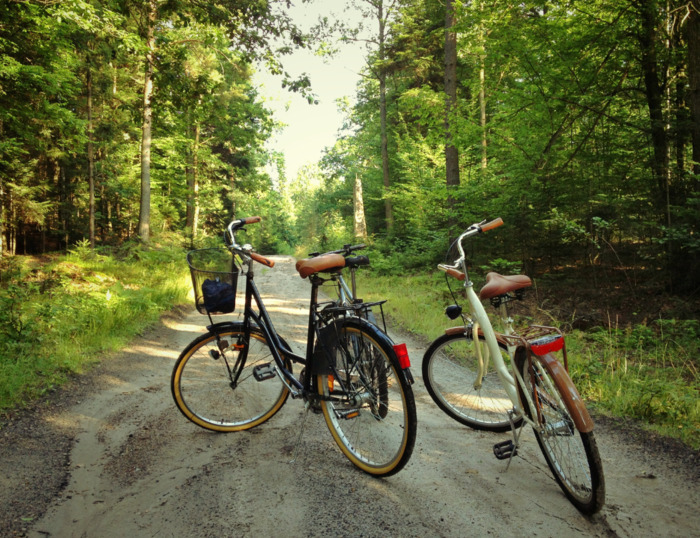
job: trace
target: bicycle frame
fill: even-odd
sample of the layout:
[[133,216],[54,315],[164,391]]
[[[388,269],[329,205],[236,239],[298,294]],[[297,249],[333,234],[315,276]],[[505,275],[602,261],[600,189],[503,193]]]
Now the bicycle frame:
[[[471,307],[472,325],[473,334],[482,334],[486,343],[486,355],[478,337],[472,338],[479,364],[479,369],[476,384],[480,383],[487,371],[489,360],[493,360],[493,366],[516,412],[531,426],[536,427],[539,416],[538,406],[529,391],[525,389],[525,383],[516,367],[515,355],[520,352],[528,354],[527,361],[531,360],[528,343],[517,336],[512,326],[512,320],[507,316],[505,305],[500,306],[500,317],[504,325],[504,333],[496,333],[490,319],[469,278],[466,257],[462,244],[464,239],[500,225],[502,221],[498,220],[483,226],[470,227],[456,241],[460,255],[454,266],[440,266],[447,272],[458,268],[463,272],[465,292]],[[568,394],[568,407],[573,410],[573,418],[578,430],[583,432],[592,430],[593,424],[573,385],[564,387],[564,394]],[[511,359],[512,375],[504,361],[498,341],[498,335],[505,344]],[[561,367],[555,359],[545,361],[545,367],[554,374]],[[520,391],[517,390],[517,384],[524,388]],[[526,399],[522,401],[521,395]],[[528,408],[532,413],[527,413]]]
[[[488,354],[485,357],[478,337],[473,340],[480,367],[479,378],[480,380],[486,372],[489,360],[493,361],[494,368],[498,375],[509,397],[517,410],[521,412],[520,399],[516,390],[515,381],[504,362],[494,329],[484,307],[473,288],[473,284],[466,276],[465,281],[465,290],[472,310],[471,314],[474,321],[473,330],[476,335],[480,330],[484,337]],[[516,346],[508,346],[509,353],[512,357]]]
[[342,275],[338,275],[337,282],[339,293],[339,298],[342,304],[353,302],[356,294],[356,289],[355,270],[351,268],[351,289],[347,284],[345,280]]
[[[262,331],[268,342],[272,343],[270,347],[280,378],[290,391],[293,398],[298,397],[305,393],[311,395],[310,384],[311,376],[307,376],[304,385],[297,379],[294,374],[286,369],[282,357],[282,353],[294,363],[306,365],[313,359],[313,349],[315,341],[315,319],[316,313],[314,309],[318,295],[318,284],[312,281],[312,291],[309,310],[306,359],[284,346],[275,328],[254,281],[253,260],[243,252],[236,250],[237,254],[242,258],[242,265],[246,267],[245,303],[243,320],[244,334],[246,341],[250,339],[253,327],[257,327]],[[246,364],[248,346],[242,346],[242,350],[233,369],[234,376],[231,383],[236,383],[242,369],[236,367],[240,364]],[[231,322],[222,322],[207,327],[209,331],[216,332],[229,326]],[[253,309],[253,303],[258,310]]]
[[[483,334],[486,345],[486,355],[478,337],[473,338],[473,342],[480,369],[476,384],[480,383],[488,368],[489,360],[493,360],[493,366],[502,384],[516,411],[530,424],[535,424],[527,416],[516,387],[516,383],[524,383],[517,371],[513,359],[511,363],[514,373],[510,373],[504,361],[498,342],[497,334],[481,301],[475,292],[473,282],[470,280],[466,261],[466,257],[462,243],[465,239],[486,230],[478,227],[470,227],[456,241],[460,255],[454,266],[446,266],[447,269],[459,268],[464,273],[464,287],[471,309],[471,317],[473,324],[473,334]],[[512,324],[512,320],[505,314],[505,305],[500,306],[500,316],[504,326],[504,335],[509,336],[515,333]],[[519,346],[507,343],[508,354],[513,358]],[[536,409],[527,391],[522,391],[526,398],[529,409]],[[494,226],[499,226],[500,222]]]

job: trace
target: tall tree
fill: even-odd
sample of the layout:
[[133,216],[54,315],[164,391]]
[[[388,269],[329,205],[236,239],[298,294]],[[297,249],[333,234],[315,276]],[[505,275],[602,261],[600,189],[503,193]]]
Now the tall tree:
[[658,28],[661,11],[656,0],[637,0],[636,4],[640,21],[640,27],[638,37],[641,53],[641,65],[650,122],[650,129],[653,152],[651,166],[658,189],[658,200],[664,200],[667,210],[667,223],[670,227],[670,215],[668,211],[670,178],[668,143],[664,113],[664,95],[659,70],[659,61],[657,57],[657,50],[660,45]]
[[[445,61],[444,79],[445,97],[445,145],[446,183],[448,191],[448,210],[453,214],[454,198],[454,191],[460,184],[459,161],[459,153],[455,143],[453,132],[454,127],[453,122],[457,114],[457,38],[455,28],[455,9],[453,0],[445,0]],[[452,226],[454,221],[450,218]]]
[[156,45],[155,34],[158,6],[157,0],[148,0],[145,6],[145,13],[144,34],[146,51],[145,55],[144,70],[141,148],[141,186],[140,207],[138,227],[138,234],[141,240],[147,243],[150,239],[151,201],[151,154],[152,132],[152,105],[155,49]]
[[[688,98],[690,102],[692,133],[692,149],[693,173],[700,178],[700,0],[690,0],[686,6],[685,17],[687,17],[685,33],[687,45],[687,59],[686,63],[688,71]],[[694,181],[695,187],[694,191],[696,195],[700,194],[699,181]]]
[[354,216],[354,236],[365,241],[367,238],[367,230],[364,207],[362,184],[359,174],[356,174],[355,179],[355,184],[353,194]]
[[381,171],[384,188],[384,206],[386,231],[390,234],[394,226],[394,213],[392,197],[392,185],[389,150],[387,87],[387,64],[388,60],[387,51],[387,43],[391,36],[391,25],[397,14],[400,3],[396,0],[356,0],[352,3],[364,18],[376,24],[376,30],[366,30],[364,25],[353,29],[346,29],[345,41],[362,41],[367,44],[369,53],[368,62],[369,73],[378,83],[378,101],[380,121],[380,131],[379,135],[380,147]]

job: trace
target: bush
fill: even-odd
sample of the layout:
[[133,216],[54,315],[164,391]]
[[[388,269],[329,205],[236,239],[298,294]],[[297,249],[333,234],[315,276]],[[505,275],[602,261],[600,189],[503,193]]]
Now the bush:
[[71,374],[81,372],[103,352],[119,348],[150,324],[156,321],[161,313],[188,300],[190,285],[184,253],[180,248],[149,249],[135,243],[119,250],[117,256],[91,250],[83,243],[78,243],[69,254],[42,265],[30,257],[14,257],[11,262],[4,261],[0,275],[0,410],[8,409],[39,396],[64,381]]

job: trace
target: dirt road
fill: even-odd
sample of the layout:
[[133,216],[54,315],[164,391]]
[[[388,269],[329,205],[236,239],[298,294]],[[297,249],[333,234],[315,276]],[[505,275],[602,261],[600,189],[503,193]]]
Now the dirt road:
[[[509,470],[492,455],[492,445],[507,436],[472,431],[445,417],[430,400],[419,374],[424,347],[408,341],[414,368],[419,430],[414,456],[403,471],[387,479],[375,479],[354,468],[336,447],[320,415],[304,414],[301,402],[292,399],[271,421],[247,433],[215,434],[196,427],[181,416],[172,401],[169,386],[171,367],[185,345],[203,330],[205,318],[190,310],[163,318],[161,325],[138,339],[124,352],[103,362],[94,372],[53,398],[49,407],[17,415],[0,430],[0,536],[65,537],[274,536],[440,536],[491,535],[656,537],[700,535],[698,454],[629,429],[598,423],[597,438],[604,463],[608,501],[602,512],[589,520],[579,514],[566,500],[551,476],[530,431],[524,434],[524,446]],[[309,284],[295,275],[292,258],[276,257],[277,265],[257,279],[280,333],[301,353],[304,348],[305,311]],[[407,338],[393,335],[397,342]]]

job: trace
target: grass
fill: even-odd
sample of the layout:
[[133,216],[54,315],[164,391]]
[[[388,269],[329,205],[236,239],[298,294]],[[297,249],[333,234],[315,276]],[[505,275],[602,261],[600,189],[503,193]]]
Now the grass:
[[[612,327],[584,332],[573,331],[567,335],[567,348],[571,375],[581,394],[597,412],[619,417],[630,417],[638,420],[650,430],[679,439],[696,450],[700,448],[700,323],[696,320],[658,320],[652,323],[621,328]],[[358,288],[366,301],[388,299],[384,307],[394,326],[412,333],[425,342],[430,342],[441,334],[445,328],[457,324],[444,316],[444,307],[454,302],[441,273],[401,276],[378,276],[368,272],[362,272],[358,279]],[[536,312],[524,318],[536,318]],[[552,320],[547,316],[546,323],[553,324]],[[464,307],[467,301],[463,300],[459,303]]]
[[126,252],[111,254],[94,252],[82,245],[66,256],[3,258],[0,267],[0,413],[19,407],[40,397],[63,383],[73,375],[83,372],[99,359],[103,353],[118,350],[160,318],[161,313],[187,301],[191,286],[183,252],[178,247],[148,250],[136,246]]
[[418,336],[424,340],[429,341],[440,335],[451,321],[444,315],[444,308],[453,301],[445,285],[444,279],[441,274],[413,276],[377,276],[367,271],[358,271],[357,278],[357,284],[360,296],[367,302],[389,299],[384,306],[384,310],[391,318],[393,326]]

